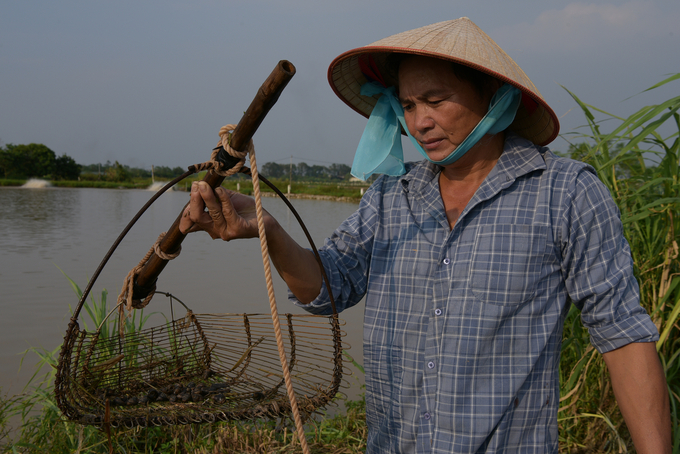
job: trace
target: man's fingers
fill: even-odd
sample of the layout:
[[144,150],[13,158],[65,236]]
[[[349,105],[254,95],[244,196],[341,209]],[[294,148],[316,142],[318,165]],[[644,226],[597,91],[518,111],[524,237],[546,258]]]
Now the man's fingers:
[[184,234],[190,233],[191,229],[194,224],[190,217],[190,207],[188,203],[184,209],[180,220],[179,227],[180,231]]
[[205,203],[209,216],[213,223],[213,231],[211,234],[222,236],[226,230],[228,222],[225,218],[225,214],[223,214],[223,208],[224,202],[220,203],[221,199],[228,198],[227,196],[220,195],[220,200],[215,193],[224,194],[219,187],[214,191],[206,182],[200,182],[198,186],[200,194]]
[[189,206],[189,217],[194,223],[201,222],[201,217],[204,213],[205,203],[199,191],[199,185],[197,181],[192,183]]
[[[206,231],[213,238],[220,238],[227,241],[235,237],[251,237],[253,233],[248,233],[242,217],[241,211],[250,212],[249,199],[243,200],[233,196],[238,194],[219,186],[213,190],[206,182],[192,182],[190,201],[180,220],[180,229],[184,234],[200,230]],[[239,205],[238,211],[235,204]]]
[[220,210],[224,217],[227,223],[235,222],[235,218],[236,214],[229,194],[223,187],[219,187],[214,190],[220,202]]

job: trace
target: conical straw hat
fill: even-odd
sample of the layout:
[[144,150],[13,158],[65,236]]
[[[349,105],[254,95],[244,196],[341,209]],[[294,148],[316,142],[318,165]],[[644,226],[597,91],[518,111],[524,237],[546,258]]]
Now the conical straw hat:
[[518,65],[486,34],[467,17],[441,22],[391,36],[364,47],[351,50],[340,55],[331,64],[328,71],[329,83],[336,93],[347,105],[368,118],[378,98],[360,95],[360,88],[368,80],[360,70],[359,57],[367,55],[371,56],[387,85],[396,85],[396,81],[386,68],[386,59],[390,53],[402,53],[429,56],[455,62],[488,74],[502,81],[515,86],[522,91],[522,102],[515,118],[509,129],[539,145],[545,145],[554,140],[559,131],[559,122],[554,112],[544,100],[535,86]]

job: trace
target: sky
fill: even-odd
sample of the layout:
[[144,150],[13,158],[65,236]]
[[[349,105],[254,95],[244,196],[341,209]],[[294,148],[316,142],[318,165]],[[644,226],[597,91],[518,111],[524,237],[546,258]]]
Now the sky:
[[[645,105],[660,103],[680,92],[680,81],[646,93],[639,93],[680,70],[680,2],[676,0],[641,1],[471,0],[332,0],[220,0],[164,0],[68,1],[0,0],[0,145],[43,143],[58,155],[67,154],[81,164],[113,162],[144,168],[161,165],[182,168],[208,160],[222,125],[238,122],[262,83],[280,60],[293,62],[297,72],[253,138],[259,162],[324,164],[350,164],[366,121],[337,98],[327,82],[327,66],[339,54],[403,31],[467,15],[519,64],[560,118],[562,135],[549,146],[563,152],[587,120],[563,86],[587,103],[624,118]],[[419,155],[405,144],[406,159],[419,159]]]

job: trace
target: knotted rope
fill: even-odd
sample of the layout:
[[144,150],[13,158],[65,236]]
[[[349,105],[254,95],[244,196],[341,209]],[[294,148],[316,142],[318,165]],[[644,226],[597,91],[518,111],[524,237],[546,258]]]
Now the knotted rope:
[[125,317],[124,312],[126,308],[129,314],[133,309],[141,309],[147,306],[152,298],[156,289],[155,284],[153,289],[145,299],[141,301],[133,299],[134,284],[139,273],[143,268],[154,253],[164,260],[171,260],[179,256],[181,251],[181,247],[175,252],[170,254],[163,252],[160,248],[160,244],[162,240],[167,232],[162,232],[159,236],[154,244],[142,259],[137,266],[132,269],[125,278],[121,292],[118,297],[119,317],[119,333],[122,338],[124,331],[124,326],[123,321]]
[[[249,153],[254,152],[252,139],[246,146],[246,151],[238,151],[233,149],[230,145],[231,132],[236,128],[237,125],[229,124],[222,127],[219,132],[220,139],[212,152],[210,161],[209,161],[192,166],[196,172],[211,170],[220,176],[227,177],[239,173],[240,169],[244,166],[246,157]],[[226,171],[222,170],[222,165],[217,160],[217,156],[220,151],[221,146],[231,156],[239,159],[238,163]]]

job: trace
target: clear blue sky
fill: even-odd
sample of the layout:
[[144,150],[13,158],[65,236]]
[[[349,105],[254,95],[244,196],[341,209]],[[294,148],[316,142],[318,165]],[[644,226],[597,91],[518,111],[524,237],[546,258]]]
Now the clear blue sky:
[[[326,69],[336,55],[396,33],[448,19],[468,16],[500,45],[522,67],[561,119],[563,134],[585,123],[585,119],[561,84],[589,103],[624,117],[640,107],[677,95],[680,85],[676,82],[662,90],[626,99],[680,70],[680,4],[679,0],[569,2],[550,0],[478,0],[408,1],[318,0],[66,1],[0,0],[0,144],[43,143],[60,155],[66,153],[82,164],[113,161],[137,167],[164,165],[185,167],[208,159],[222,124],[237,123],[263,81],[281,58],[292,61],[298,71],[254,138],[259,162],[288,162],[292,154],[295,162],[349,164],[366,121],[336,98],[326,80]],[[558,138],[551,147],[564,151],[567,143]]]

